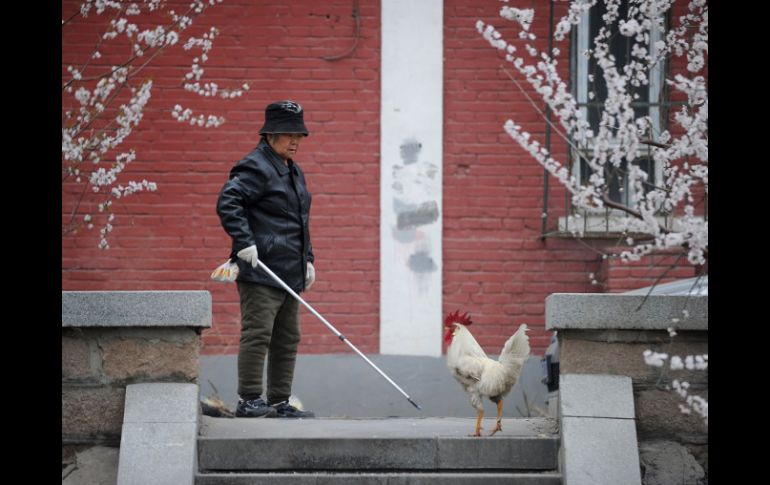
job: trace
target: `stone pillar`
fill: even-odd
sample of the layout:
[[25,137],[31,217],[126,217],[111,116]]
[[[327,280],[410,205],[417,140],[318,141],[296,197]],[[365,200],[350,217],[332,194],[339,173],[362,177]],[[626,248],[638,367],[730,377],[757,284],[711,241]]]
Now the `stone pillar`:
[[73,453],[96,445],[119,446],[123,421],[126,386],[139,383],[158,382],[197,384],[200,331],[211,326],[211,295],[206,291],[62,291],[62,445],[63,461],[71,460]]
[[[558,331],[561,376],[622,376],[630,379],[637,439],[639,445],[643,484],[646,471],[657,474],[665,467],[687,467],[694,481],[707,474],[708,445],[708,429],[702,418],[695,413],[683,414],[679,409],[686,402],[669,387],[675,379],[689,382],[691,393],[708,399],[708,372],[699,370],[670,370],[668,359],[663,368],[648,366],[642,354],[647,349],[675,356],[708,354],[708,296],[651,295],[645,300],[645,295],[603,294],[552,294],[546,300],[546,329]],[[682,463],[662,464],[649,457],[663,456],[659,449],[669,449],[673,446],[685,451]],[[578,395],[564,395],[573,391],[561,388],[560,402],[580,400]],[[578,483],[569,481],[570,470],[565,470],[565,483]],[[669,328],[676,329],[676,337],[669,334]]]

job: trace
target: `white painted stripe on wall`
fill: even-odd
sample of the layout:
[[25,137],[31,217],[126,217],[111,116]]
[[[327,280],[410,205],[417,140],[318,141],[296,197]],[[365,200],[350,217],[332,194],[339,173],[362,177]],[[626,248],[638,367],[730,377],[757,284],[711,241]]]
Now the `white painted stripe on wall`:
[[442,266],[442,219],[443,37],[443,0],[382,0],[381,5],[381,191],[380,273],[381,279],[380,302],[380,353],[387,354],[441,356]]

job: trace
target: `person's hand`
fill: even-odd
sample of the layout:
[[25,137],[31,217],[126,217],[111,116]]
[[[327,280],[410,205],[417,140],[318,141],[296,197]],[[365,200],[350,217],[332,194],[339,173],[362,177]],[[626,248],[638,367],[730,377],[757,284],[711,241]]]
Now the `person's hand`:
[[256,268],[258,264],[258,253],[257,249],[255,245],[252,245],[237,252],[237,256],[247,262],[251,264],[253,268]]
[[307,270],[305,278],[305,286],[306,290],[310,288],[313,284],[315,281],[315,271],[314,267],[312,263],[308,262],[307,265]]

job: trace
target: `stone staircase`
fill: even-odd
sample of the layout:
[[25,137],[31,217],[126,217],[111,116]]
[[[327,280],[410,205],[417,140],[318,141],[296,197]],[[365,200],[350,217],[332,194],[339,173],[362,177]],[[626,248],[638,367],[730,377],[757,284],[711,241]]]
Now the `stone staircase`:
[[[195,478],[195,485],[324,484],[497,484],[555,485],[563,483],[558,468],[559,433],[556,420],[548,418],[503,419],[503,431],[491,437],[468,437],[475,424],[475,418],[396,418],[362,419],[324,418],[296,420],[282,419],[230,419],[201,416],[198,444],[198,471]],[[494,419],[485,419],[484,426],[491,429]]]

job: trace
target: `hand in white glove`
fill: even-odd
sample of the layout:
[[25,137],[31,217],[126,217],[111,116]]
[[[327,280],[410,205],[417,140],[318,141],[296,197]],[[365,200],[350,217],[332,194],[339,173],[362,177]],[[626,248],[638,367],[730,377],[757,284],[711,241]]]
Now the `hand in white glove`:
[[312,263],[308,262],[307,265],[307,270],[305,278],[305,289],[308,290],[312,286],[315,281],[315,271],[314,267]]
[[253,268],[256,268],[258,264],[258,253],[257,249],[255,245],[252,245],[237,252],[237,256],[247,262],[251,264]]

